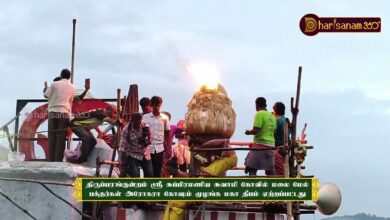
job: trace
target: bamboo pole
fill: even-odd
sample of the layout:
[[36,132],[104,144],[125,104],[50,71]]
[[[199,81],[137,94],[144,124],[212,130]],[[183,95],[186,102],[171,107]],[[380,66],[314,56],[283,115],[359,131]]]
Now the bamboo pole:
[[73,24],[72,41],[72,47],[71,64],[71,83],[73,83],[74,79],[74,66],[75,50],[75,42],[76,26],[76,19],[73,19]]
[[125,120],[128,121],[131,119],[132,109],[134,108],[133,105],[133,101],[132,92],[133,88],[131,84],[129,87],[129,88],[127,96],[126,111],[125,113],[126,117],[125,115]]
[[129,95],[129,111],[127,112],[130,118],[131,114],[132,114],[136,112],[139,112],[139,108],[138,93],[138,85],[136,84],[132,84],[131,86],[130,84]]
[[[288,151],[284,157],[284,176],[285,178],[289,178],[290,174],[289,173],[289,156]],[[289,144],[288,131],[288,125],[286,122],[284,125],[284,145],[285,149],[284,150],[288,150],[288,149]],[[291,220],[293,219],[292,212],[292,204],[291,202],[287,202],[287,220]]]
[[133,90],[132,85],[129,86],[129,91],[128,91],[126,107],[125,116],[125,121],[129,121],[131,118],[131,114],[133,113],[132,111],[134,107],[133,106],[133,105],[132,88]]
[[302,67],[299,67],[298,74],[298,78],[296,95],[295,100],[295,107],[294,104],[294,98],[291,98],[291,109],[293,117],[292,120],[292,127],[293,125],[292,132],[292,141],[294,141],[296,140],[297,118],[299,111],[300,92],[301,88],[301,81]]
[[[239,150],[256,151],[274,150],[276,149],[271,147],[260,145],[255,148],[251,147],[237,147],[231,148],[233,147],[228,148],[214,147],[216,148],[210,147],[194,147],[194,148],[190,150],[195,152],[210,151],[234,151]],[[306,146],[306,149],[313,149],[313,146]],[[241,145],[244,146],[246,145]]]
[[[76,23],[76,19],[73,19],[73,23],[72,40],[72,47],[71,64],[71,82],[73,85],[74,77],[74,68],[75,50],[75,41]],[[67,150],[70,150],[70,146],[72,141],[72,138],[71,137],[73,132],[69,129],[67,138],[66,145]]]
[[121,119],[122,117],[125,121],[129,121],[126,119],[128,118],[128,114],[127,113],[129,108],[128,106],[128,102],[129,100],[127,96],[124,96],[123,101],[122,103],[121,101],[122,110],[121,115]]
[[[117,128],[116,140],[115,142],[113,152],[111,161],[114,161],[116,156],[116,152],[119,148],[120,141],[121,135],[121,127],[118,123]],[[117,89],[117,120],[119,123],[121,112],[121,89]],[[113,169],[113,165],[111,163],[108,175],[108,177],[111,177]]]
[[263,151],[274,150],[274,148],[243,148],[245,147],[237,148],[208,148],[198,147],[195,147],[189,151],[199,152],[214,151],[234,151],[239,150],[256,151]]
[[294,177],[296,173],[294,169],[295,165],[294,160],[294,149],[297,144],[296,142],[297,128],[297,119],[299,111],[300,90],[301,88],[301,81],[302,67],[299,67],[298,73],[297,92],[296,91],[295,106],[294,103],[294,99],[295,98],[291,97],[291,103],[290,101],[292,116],[292,124],[291,137],[291,141],[289,151],[289,161],[290,177]]
[[[292,133],[290,149],[290,154],[289,163],[290,167],[289,167],[292,172],[290,172],[290,176],[296,177],[297,172],[295,169],[294,153],[294,149],[297,145],[296,139],[297,131],[297,122],[299,110],[300,93],[301,87],[301,83],[302,67],[300,66],[298,70],[298,77],[296,94],[295,101],[295,106],[294,103],[294,98],[291,98],[291,109],[293,117],[292,120],[292,127],[293,125]],[[294,209],[294,215],[293,213],[294,220],[299,220],[300,218],[299,207],[299,203],[293,203],[292,205]]]

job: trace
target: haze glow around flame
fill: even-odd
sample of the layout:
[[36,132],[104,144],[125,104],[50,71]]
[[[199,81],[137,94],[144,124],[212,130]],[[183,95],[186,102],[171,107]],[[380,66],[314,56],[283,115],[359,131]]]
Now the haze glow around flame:
[[214,64],[203,62],[199,62],[195,63],[191,63],[185,66],[186,70],[190,73],[199,85],[200,88],[203,85],[205,85],[207,89],[211,90],[215,90],[218,88],[219,78],[219,73],[218,68]]

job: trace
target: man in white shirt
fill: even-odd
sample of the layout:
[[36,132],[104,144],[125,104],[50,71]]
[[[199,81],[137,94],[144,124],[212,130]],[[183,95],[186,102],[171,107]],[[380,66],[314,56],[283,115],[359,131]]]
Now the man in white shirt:
[[69,82],[71,74],[68,69],[63,69],[60,76],[61,80],[53,82],[45,91],[44,94],[48,99],[48,111],[49,115],[48,119],[48,123],[49,155],[48,161],[63,161],[67,132],[71,111],[71,104],[74,98],[75,90],[75,86]]
[[152,112],[144,115],[142,119],[148,124],[150,129],[151,135],[151,145],[149,146],[151,153],[151,157],[153,168],[153,177],[161,177],[162,165],[163,165],[164,151],[168,146],[168,141],[170,128],[170,124],[168,116],[160,113],[160,109],[162,102],[162,98],[154,95],[151,99]]

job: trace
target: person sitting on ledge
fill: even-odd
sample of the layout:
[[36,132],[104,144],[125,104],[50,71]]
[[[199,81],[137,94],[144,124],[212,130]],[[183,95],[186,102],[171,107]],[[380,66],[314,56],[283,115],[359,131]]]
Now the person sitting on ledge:
[[74,118],[70,123],[71,130],[82,140],[81,148],[77,148],[73,151],[66,151],[66,156],[68,161],[71,162],[81,163],[86,162],[89,155],[94,148],[97,142],[91,130],[101,125],[105,122],[112,124],[116,124],[117,122],[115,119],[116,115],[111,105],[109,105],[104,109],[98,109],[87,112],[76,114]]

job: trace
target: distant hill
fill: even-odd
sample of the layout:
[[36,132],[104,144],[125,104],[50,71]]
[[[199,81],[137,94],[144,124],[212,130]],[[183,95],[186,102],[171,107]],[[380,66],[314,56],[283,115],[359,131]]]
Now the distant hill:
[[360,214],[351,215],[347,215],[339,217],[340,216],[328,218],[321,219],[324,220],[390,220],[390,218],[381,217],[377,217],[376,215],[367,214],[363,213],[358,213]]

